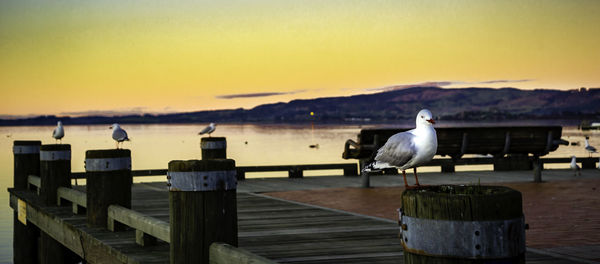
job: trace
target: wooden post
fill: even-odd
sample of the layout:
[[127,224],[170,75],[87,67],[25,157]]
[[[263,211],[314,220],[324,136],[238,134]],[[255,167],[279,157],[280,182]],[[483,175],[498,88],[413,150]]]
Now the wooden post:
[[223,242],[234,246],[238,245],[236,190],[237,186],[235,161],[230,159],[213,160],[171,161],[168,166],[168,177],[170,212],[170,263],[209,263],[209,247],[214,242]]
[[[27,190],[27,181],[28,175],[39,175],[40,169],[40,157],[39,153],[41,141],[14,141],[13,149],[14,159],[14,174],[13,176],[14,188],[20,190]],[[23,264],[21,263],[31,264],[38,263],[38,242],[39,230],[35,225],[24,223],[18,220],[18,213],[14,211],[13,230],[13,262],[16,264]]]
[[[50,206],[57,206],[57,191],[58,187],[71,187],[71,146],[67,144],[53,144],[51,145],[42,145],[40,149],[40,197],[43,203]],[[44,232],[40,232],[40,236],[39,245],[40,263],[78,263],[78,257],[72,252],[50,236]]]
[[227,143],[225,137],[203,137],[201,140],[202,160],[216,159],[226,159],[226,153]]
[[535,155],[534,156],[532,160],[532,163],[534,175],[534,177],[533,181],[536,182],[542,182],[542,176],[543,164],[540,159],[539,156]]
[[525,226],[522,208],[522,197],[520,192],[506,187],[498,186],[462,186],[442,185],[405,190],[402,195],[402,207],[400,211],[401,241],[404,251],[404,263],[488,263],[525,263]]
[[42,145],[40,151],[40,179],[41,183],[40,194],[43,202],[47,205],[57,205],[57,191],[58,187],[71,187],[71,146],[67,144],[55,144],[51,145]]
[[362,171],[361,174],[361,184],[362,188],[369,188],[370,186],[370,172]]
[[[87,220],[88,226],[103,227],[107,227],[108,209],[108,205],[119,205],[127,208],[131,208],[131,189],[132,185],[131,162],[131,152],[127,149],[110,149],[106,150],[87,150],[85,163],[87,188],[86,186],[87,206]],[[124,228],[120,225],[115,225],[115,232]]]

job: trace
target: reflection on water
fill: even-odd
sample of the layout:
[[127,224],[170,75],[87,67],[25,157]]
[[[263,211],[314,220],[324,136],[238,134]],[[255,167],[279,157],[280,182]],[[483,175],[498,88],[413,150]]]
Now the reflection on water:
[[[360,130],[359,126],[284,125],[232,125],[218,125],[212,136],[226,136],[228,145],[227,156],[236,160],[237,165],[271,165],[354,162],[356,160],[343,160],[341,156],[345,140],[355,139]],[[132,141],[125,142],[124,147],[132,150],[132,169],[165,169],[169,161],[179,159],[201,159],[199,143],[201,138],[197,134],[206,124],[201,125],[123,125]],[[8,195],[5,190],[12,185],[13,169],[12,146],[14,140],[42,140],[42,144],[54,144],[54,139],[50,136],[54,127],[43,126],[39,127],[0,127],[0,209],[0,242],[0,258],[0,262],[12,262],[12,213],[8,205]],[[114,148],[115,144],[111,137],[111,131],[107,125],[75,126],[66,125],[63,143],[72,145],[72,171],[84,171],[85,150]],[[551,157],[588,156],[584,149],[584,134],[572,127],[564,129],[562,138],[569,141],[580,142],[580,146],[560,146],[558,150],[547,156]],[[591,136],[590,143],[598,148],[600,144],[599,130],[584,133]],[[253,174],[255,176],[288,176],[285,172]],[[457,167],[457,171],[468,169],[490,169],[491,165],[481,167]],[[327,171],[319,172],[306,171],[305,176],[331,174]],[[422,171],[440,171],[438,167],[422,168]],[[568,164],[545,166],[567,168]],[[312,148],[308,146],[319,144],[319,148]],[[153,179],[164,180],[164,176]],[[254,177],[249,172],[246,177]]]

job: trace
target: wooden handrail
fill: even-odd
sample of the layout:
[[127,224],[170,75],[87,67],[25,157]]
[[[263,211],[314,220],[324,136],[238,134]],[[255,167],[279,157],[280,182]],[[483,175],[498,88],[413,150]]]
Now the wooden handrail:
[[108,229],[114,232],[115,221],[126,225],[136,229],[136,243],[143,245],[146,238],[142,236],[148,235],[170,243],[170,225],[169,223],[150,216],[145,215],[139,212],[117,205],[110,205],[108,208]]

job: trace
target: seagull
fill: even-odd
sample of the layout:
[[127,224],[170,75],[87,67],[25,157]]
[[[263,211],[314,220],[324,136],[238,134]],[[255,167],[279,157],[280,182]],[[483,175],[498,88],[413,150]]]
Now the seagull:
[[390,137],[384,145],[377,152],[374,162],[366,166],[364,171],[379,170],[393,167],[401,170],[404,178],[405,187],[409,188],[406,178],[405,169],[413,168],[415,178],[416,182],[416,186],[420,186],[417,175],[417,167],[430,161],[434,156],[437,150],[437,139],[436,132],[433,126],[435,122],[432,117],[432,113],[428,109],[423,109],[417,114],[416,121],[416,128],[408,131],[398,133]]
[[61,121],[58,121],[57,123],[57,127],[53,130],[53,134],[52,135],[55,139],[58,144],[59,139],[62,144],[62,139],[64,136],[64,129]]
[[596,148],[590,145],[589,146],[588,138],[590,137],[586,137],[585,140],[585,150],[589,152],[589,157],[591,157],[592,153],[597,153],[597,152]]
[[115,123],[114,124],[109,127],[109,128],[113,129],[112,137],[116,142],[117,149],[119,149],[119,143],[120,143],[124,141],[128,141],[130,140],[125,130],[121,128],[120,128],[119,124]]
[[202,135],[208,133],[209,137],[211,136],[211,133],[215,131],[216,127],[215,123],[210,123],[209,126],[206,127],[198,133],[198,135]]
[[581,168],[577,165],[576,161],[576,157],[574,156],[572,156],[571,159],[570,167],[574,172],[574,176],[578,176],[577,175],[581,176]]

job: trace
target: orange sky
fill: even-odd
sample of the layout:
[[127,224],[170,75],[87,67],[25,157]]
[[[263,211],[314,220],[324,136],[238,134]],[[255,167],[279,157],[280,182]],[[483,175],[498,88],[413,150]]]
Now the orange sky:
[[159,1],[126,2],[125,1],[0,1],[0,88],[2,95],[0,115],[71,114],[112,111],[163,112],[250,107],[264,103],[328,96],[343,96],[375,91],[383,87],[433,82],[450,87],[469,86],[568,89],[600,86],[600,2],[591,0],[569,1],[356,1],[273,0],[200,2],[196,1],[179,1],[175,3]]

